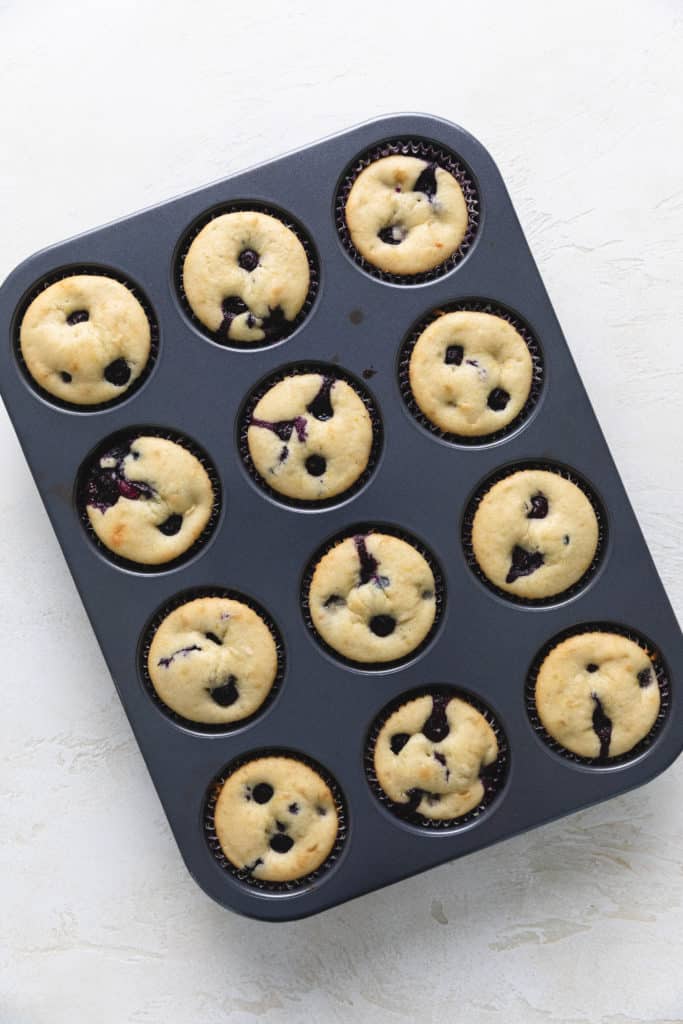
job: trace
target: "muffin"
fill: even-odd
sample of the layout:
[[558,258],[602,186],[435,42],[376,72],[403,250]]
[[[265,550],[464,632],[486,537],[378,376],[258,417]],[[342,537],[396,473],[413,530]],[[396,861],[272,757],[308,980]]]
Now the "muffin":
[[227,777],[221,788],[214,810],[214,826],[221,849],[232,866],[263,882],[277,883],[298,881],[318,870],[332,853],[339,829],[339,820],[334,797],[330,787],[317,772],[300,760],[287,756],[264,756],[248,761]]
[[269,388],[256,404],[248,419],[247,443],[251,463],[265,484],[286,497],[303,501],[319,501],[337,496],[354,485],[367,468],[373,444],[373,425],[369,411],[357,392],[345,380],[318,373],[303,373],[287,376]]
[[525,340],[508,321],[499,316],[483,312],[461,310],[440,315],[422,331],[411,352],[409,363],[409,383],[415,402],[426,418],[445,433],[469,437],[483,436],[497,432],[510,424],[520,413],[529,398],[533,374],[532,358]]
[[397,154],[378,159],[369,164],[353,182],[345,205],[345,218],[350,237],[358,253],[371,264],[384,272],[396,275],[415,275],[429,271],[445,261],[458,250],[467,233],[468,212],[464,194],[455,176],[435,163],[411,156]]
[[581,488],[558,473],[549,470],[523,469],[502,478],[487,491],[477,506],[471,530],[471,539],[474,558],[485,577],[499,589],[523,599],[535,600],[553,597],[567,590],[579,581],[590,567],[596,554],[599,540],[599,526],[593,505]]
[[256,343],[286,335],[304,306],[310,287],[309,263],[304,247],[296,234],[276,217],[257,211],[235,211],[214,217],[194,237],[183,262],[182,279],[184,293],[191,310],[200,322],[220,340],[225,342]]
[[60,279],[40,292],[27,307],[20,326],[19,347],[28,373],[41,388],[64,402],[86,406],[109,402],[122,396],[141,375],[150,359],[152,341],[150,323],[143,307],[129,288],[110,277],[91,274],[79,274]]
[[535,682],[535,704],[541,722],[547,733],[565,749],[581,757],[604,760],[626,754],[648,735],[657,720],[661,701],[660,690],[650,655],[637,643],[623,635],[602,631],[575,634],[553,647],[542,662]]
[[486,788],[481,775],[498,760],[499,747],[495,732],[482,713],[464,699],[437,694],[420,696],[402,705],[388,717],[379,731],[373,753],[374,774],[383,794],[400,807],[434,821],[456,820],[477,808],[486,797]]
[[246,604],[230,598],[210,596],[197,598],[177,607],[166,616],[155,631],[147,656],[148,676],[160,700],[175,713],[192,722],[215,725],[234,723],[253,715],[268,698],[278,673],[278,652],[273,634],[260,615]]
[[324,642],[342,656],[359,663],[386,663],[405,657],[418,648],[431,631],[436,615],[436,583],[430,563],[413,545],[397,537],[379,532],[348,537],[338,542],[322,556],[313,571],[308,597],[310,615],[315,629]]
[[87,518],[96,536],[106,548],[118,557],[144,565],[158,565],[172,561],[188,551],[201,536],[210,521],[216,499],[210,478],[202,462],[181,444],[162,437],[144,435],[113,446],[97,457],[86,473],[83,490]]

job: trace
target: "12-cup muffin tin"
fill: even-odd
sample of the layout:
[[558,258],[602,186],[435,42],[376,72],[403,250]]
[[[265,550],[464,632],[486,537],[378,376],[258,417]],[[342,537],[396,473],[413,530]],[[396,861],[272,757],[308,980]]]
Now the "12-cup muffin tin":
[[[496,167],[479,142],[453,124],[430,116],[400,115],[374,121],[41,252],[21,264],[3,285],[0,300],[6,331],[0,364],[3,397],[186,863],[201,888],[222,904],[253,917],[280,921],[305,916],[640,785],[668,767],[683,747],[683,712],[676,688],[683,657],[680,632]],[[79,512],[77,481],[82,464],[104,440],[117,432],[142,429],[187,437],[208,455],[220,482],[220,508],[207,538],[186,559],[151,571],[113,560],[88,536]],[[333,365],[363,385],[379,413],[382,432],[371,470],[350,493],[319,507],[302,508],[259,486],[241,454],[242,411],[261,382],[285,368]],[[317,642],[307,623],[304,580],[312,558],[331,539],[370,525],[416,538],[435,559],[443,581],[437,627],[414,655],[390,667],[351,665]],[[112,274],[143,295],[155,327],[152,368],[123,400],[104,408],[67,408],[35,388],[22,367],[16,339],[21,313],[41,285],[79,269]],[[255,717],[230,729],[201,729],[170,715],[152,695],[143,667],[150,625],[182,596],[225,591],[244,596],[266,611],[281,642],[280,674],[271,698]],[[600,512],[602,536],[599,558],[578,588],[534,607],[494,591],[473,570],[466,538],[473,497],[490,476],[523,463],[550,465],[587,484]],[[314,288],[290,335],[270,345],[218,345],[186,311],[177,269],[190,231],[217,208],[271,209],[306,238]],[[653,734],[629,756],[601,765],[567,757],[541,733],[528,693],[540,652],[555,636],[587,625],[604,623],[646,639],[656,650],[663,709]],[[401,697],[446,687],[470,696],[497,726],[503,754],[494,797],[453,827],[427,829],[408,817],[401,820],[377,794],[369,753],[378,718]],[[286,750],[324,768],[333,781],[344,824],[331,862],[302,885],[256,887],[229,870],[210,829],[216,779],[244,756]],[[443,436],[418,416],[406,385],[405,355],[417,328],[434,310],[463,306],[501,312],[523,327],[537,370],[531,402],[507,432],[477,441]],[[438,149],[454,156],[470,211],[470,230],[459,255],[439,271],[409,282],[375,272],[355,254],[344,229],[342,202],[351,176],[373,152],[393,152],[406,142],[420,155]]]

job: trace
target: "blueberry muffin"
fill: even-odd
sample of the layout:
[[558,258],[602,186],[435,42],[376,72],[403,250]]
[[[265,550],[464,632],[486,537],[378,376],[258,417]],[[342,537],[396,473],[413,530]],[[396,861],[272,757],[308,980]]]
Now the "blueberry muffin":
[[261,881],[275,883],[296,881],[314,872],[324,864],[334,847],[339,827],[338,815],[332,791],[319,774],[303,762],[289,756],[265,756],[249,761],[228,776],[222,787],[215,806],[214,823],[218,840],[227,859],[236,868]]
[[601,631],[576,634],[554,646],[540,666],[535,683],[535,703],[542,724],[548,734],[567,750],[582,757],[606,759],[626,754],[648,735],[655,723],[660,709],[660,690],[650,656],[643,648],[623,635]]
[[457,819],[478,807],[484,799],[487,790],[481,776],[498,759],[499,749],[494,730],[483,715],[469,703],[459,698],[440,695],[425,695],[409,701],[390,715],[379,732],[374,749],[374,769],[376,778],[383,792],[395,803],[426,818],[438,821]]
[[270,630],[259,614],[240,601],[222,597],[201,597],[179,606],[165,617],[154,634],[147,657],[148,674],[156,692],[163,703],[185,719],[204,724],[229,724],[253,715],[268,697],[277,675],[278,663],[276,643]]
[[460,184],[451,173],[438,165],[412,156],[392,155],[374,161],[359,174],[351,187],[345,207],[345,218],[352,242],[361,256],[374,266],[387,273],[398,275],[414,275],[432,270],[457,251],[466,235],[468,223],[467,205]]
[[304,305],[310,288],[309,264],[303,245],[295,233],[275,217],[256,211],[239,211],[216,216],[202,228],[191,243],[183,264],[182,273],[184,293],[195,316],[222,341],[256,343],[284,336]]
[[119,557],[145,565],[157,565],[174,560],[193,546],[208,524],[212,514],[215,496],[208,473],[198,458],[180,444],[157,436],[140,436],[129,442],[116,445],[100,456],[88,471],[84,488],[86,512],[94,533],[109,550]]
[[257,403],[249,419],[247,438],[249,452],[253,465],[266,484],[287,497],[306,501],[323,500],[341,494],[355,483],[367,467],[373,443],[373,428],[369,412],[356,391],[344,380],[316,373],[290,375],[269,389]]
[[314,627],[325,642],[342,656],[360,663],[384,663],[405,657],[417,648],[428,635],[435,621],[436,611],[435,579],[431,568],[425,557],[408,542],[379,531],[345,538],[332,547],[315,566],[309,590],[309,608]]
[[542,599],[558,595],[578,582],[591,565],[597,550],[599,535],[598,523],[592,503],[577,485],[553,471],[526,469],[512,473],[494,484],[484,496],[476,509],[471,534],[474,556],[482,572],[496,587],[524,599]]
[[410,356],[409,377],[411,391],[417,405],[428,420],[446,433],[470,437],[484,436],[501,430],[515,419],[527,402],[532,384],[533,366],[530,351],[524,339],[510,323],[501,317],[488,313],[464,310],[447,313],[432,321],[419,336]]
[[62,401],[79,405],[97,405],[120,397],[143,372],[150,356],[151,333],[149,320],[140,302],[126,286],[107,276],[80,274],[60,279],[41,291],[25,311],[20,328],[19,343],[22,357],[28,372],[40,387]]

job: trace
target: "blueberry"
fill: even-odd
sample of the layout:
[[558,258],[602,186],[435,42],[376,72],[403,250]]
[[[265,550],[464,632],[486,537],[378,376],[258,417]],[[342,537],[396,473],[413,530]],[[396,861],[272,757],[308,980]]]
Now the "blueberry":
[[369,628],[376,636],[384,638],[392,634],[396,626],[396,621],[393,616],[385,614],[372,616],[369,623]]
[[452,345],[447,347],[444,359],[445,364],[458,366],[462,364],[464,353],[464,348],[460,345]]
[[60,376],[61,380],[65,383],[70,383],[73,379],[71,374],[66,371],[61,371]]
[[527,519],[539,519],[544,518],[547,516],[549,508],[549,504],[545,495],[540,491],[530,497],[531,509],[527,514]]
[[121,387],[129,382],[131,374],[131,370],[126,360],[122,358],[118,358],[105,367],[103,374],[106,380],[113,385]]
[[646,688],[651,684],[653,680],[652,673],[650,667],[646,667],[640,671],[637,675],[637,679],[638,683],[641,688]]
[[489,394],[487,401],[487,404],[490,409],[494,411],[501,411],[505,409],[510,399],[510,396],[508,392],[501,388],[494,388]]
[[317,477],[323,475],[326,469],[326,459],[322,456],[318,454],[312,454],[306,459],[305,464],[307,472],[312,476]]
[[210,631],[205,633],[205,637],[212,642],[217,645],[222,645],[222,642],[218,636]]
[[284,854],[288,852],[294,844],[294,840],[288,835],[277,833],[270,840],[270,848],[275,852],[282,854]]
[[252,249],[246,248],[241,251],[238,257],[238,262],[240,267],[248,272],[252,272],[257,266],[259,262],[259,255]]
[[383,228],[378,232],[379,239],[384,243],[390,245],[397,245],[401,243],[405,236],[403,231],[399,225],[391,225]]
[[210,688],[208,692],[214,701],[221,707],[229,707],[237,701],[239,696],[237,685],[237,679],[234,675],[230,675],[226,683],[219,685],[218,687]]
[[183,517],[178,514],[172,514],[162,523],[157,527],[164,535],[169,536],[176,535],[180,530],[183,524]]
[[89,313],[85,310],[77,310],[68,315],[66,322],[71,326],[75,325],[79,323],[86,322],[89,320]]
[[588,663],[586,666],[586,671],[590,673],[595,673],[598,669],[598,665],[594,663]]
[[274,791],[272,786],[267,783],[259,783],[252,789],[252,796],[255,802],[259,804],[265,804],[272,798]]

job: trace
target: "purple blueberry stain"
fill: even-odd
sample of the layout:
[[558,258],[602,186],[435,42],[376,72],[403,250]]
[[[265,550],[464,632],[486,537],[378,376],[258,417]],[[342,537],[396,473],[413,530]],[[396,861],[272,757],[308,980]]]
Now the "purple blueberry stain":
[[297,815],[299,812],[299,806],[295,801],[288,806],[288,811],[293,815]]
[[307,439],[307,425],[305,417],[298,416],[292,419],[276,421],[269,421],[254,417],[251,418],[250,426],[252,426],[272,431],[282,442],[289,442],[294,431],[298,439],[301,444]]
[[283,445],[281,449],[278,457],[278,461],[280,464],[286,461],[289,455],[289,449],[287,445]]
[[424,736],[432,742],[437,743],[443,741],[450,731],[450,727],[447,720],[446,709],[449,698],[441,694],[437,694],[432,696],[432,709],[421,730]]
[[217,334],[221,337],[228,338],[233,322],[236,317],[249,312],[249,308],[245,302],[238,296],[228,296],[222,300],[221,307],[223,318],[222,322],[217,330]]
[[189,654],[195,651],[202,651],[201,647],[193,644],[179,649],[167,657],[160,658],[158,662],[158,666],[167,668],[177,657],[185,657]]
[[530,575],[541,567],[544,563],[544,556],[542,552],[536,551],[529,551],[516,544],[512,550],[511,563],[505,582],[509,584],[513,583],[519,578]]
[[316,419],[320,421],[325,421],[331,419],[334,415],[334,410],[331,399],[331,392],[336,382],[335,378],[331,376],[326,375],[322,377],[322,382],[318,391],[306,408],[307,411]]
[[451,773],[448,767],[447,760],[445,755],[439,751],[434,751],[433,755],[435,760],[444,768],[445,781],[448,782],[450,778]]
[[422,171],[418,177],[413,187],[413,192],[420,192],[426,195],[429,201],[432,202],[436,196],[437,188],[436,174],[437,166],[435,163],[429,163]]
[[[113,448],[100,457],[98,464],[92,467],[85,487],[87,504],[104,513],[122,497],[130,500],[151,499],[156,493],[150,485],[142,481],[129,481],[124,474],[124,460],[131,451],[129,446],[121,445]],[[133,451],[133,458],[139,457]]]
[[389,578],[378,574],[379,562],[368,552],[366,541],[368,535],[357,535],[353,538],[360,562],[359,586],[366,584],[372,581],[378,586],[383,589],[389,586]]
[[592,721],[593,729],[600,742],[600,749],[599,756],[602,760],[609,756],[609,750],[612,732],[612,721],[607,715],[600,699],[594,691],[591,695],[594,705],[594,709],[592,717]]
[[393,754],[397,756],[408,742],[411,739],[410,734],[406,733],[396,733],[390,737],[390,748]]

